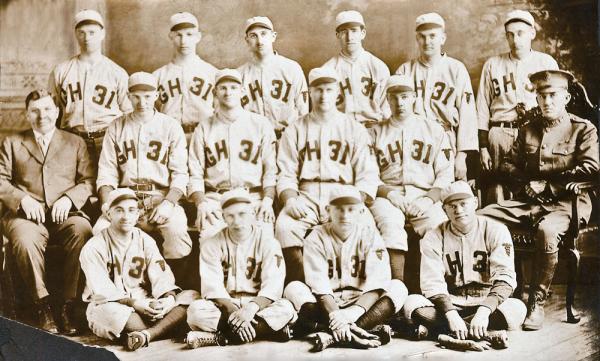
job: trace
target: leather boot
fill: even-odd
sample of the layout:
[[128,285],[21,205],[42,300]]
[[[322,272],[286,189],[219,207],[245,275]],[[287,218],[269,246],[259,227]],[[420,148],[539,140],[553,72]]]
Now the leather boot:
[[527,316],[523,324],[523,330],[538,330],[542,328],[545,315],[544,312],[544,307],[558,261],[558,252],[553,253],[538,254],[538,265],[536,281],[532,286],[532,290],[529,296],[528,309]]
[[58,329],[55,322],[52,312],[51,308],[46,297],[36,302],[38,318],[39,320],[39,327],[45,331],[54,334],[58,334]]
[[73,315],[75,302],[72,300],[68,301],[62,306],[60,318],[61,318],[62,332],[66,335],[75,335],[78,331]]

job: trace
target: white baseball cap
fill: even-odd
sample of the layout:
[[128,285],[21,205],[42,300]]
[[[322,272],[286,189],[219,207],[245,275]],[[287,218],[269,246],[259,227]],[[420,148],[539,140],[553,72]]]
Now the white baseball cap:
[[525,23],[533,27],[535,27],[535,21],[533,17],[528,11],[520,10],[513,10],[508,13],[505,20],[504,25],[506,26],[508,23],[516,21],[520,21]]
[[84,9],[76,14],[74,20],[75,24],[75,28],[83,25],[90,24],[95,24],[100,26],[103,28],[105,27],[103,19],[101,15],[97,11],[88,9]]
[[240,73],[235,69],[227,68],[223,68],[225,69],[218,70],[216,74],[215,81],[215,87],[220,82],[226,80],[231,80],[236,82],[240,84],[242,84],[242,77]]
[[310,71],[308,78],[309,82],[309,86],[316,86],[325,83],[338,82],[338,75],[334,68],[328,67],[322,67],[320,68],[315,68]]
[[190,28],[198,28],[199,24],[197,18],[189,12],[179,12],[171,16],[170,21],[170,31],[176,31],[181,29]]
[[365,23],[362,15],[358,11],[352,10],[344,11],[339,13],[336,17],[335,21],[335,25],[336,31],[341,25],[348,24],[357,24],[364,27]]
[[359,191],[353,186],[341,186],[336,188],[330,193],[329,204],[336,206],[350,204],[359,204],[363,202],[362,197]]
[[385,87],[385,93],[395,92],[393,93],[400,92],[414,92],[414,85],[413,80],[409,77],[405,75],[392,75],[388,80]]
[[264,27],[270,30],[274,30],[274,28],[273,24],[269,18],[267,17],[261,16],[258,16],[247,19],[245,23],[245,33],[247,33],[251,27],[255,26],[256,25]]
[[457,200],[471,198],[475,197],[472,190],[468,183],[464,181],[457,181],[452,183],[441,191],[441,200],[444,205],[452,201]]
[[137,72],[132,74],[129,78],[128,83],[128,90],[131,92],[138,90],[142,90],[146,91],[157,90],[157,81],[155,77],[151,74],[146,72]]
[[221,197],[221,208],[224,209],[234,204],[241,203],[252,203],[252,199],[250,194],[247,188],[235,188],[231,190],[224,193]]
[[428,13],[420,15],[416,19],[416,25],[415,30],[425,30],[438,27],[445,28],[445,22],[443,18],[438,14],[433,12],[434,13]]
[[118,188],[113,190],[108,194],[106,202],[102,206],[102,212],[106,212],[113,207],[118,205],[121,201],[129,199],[133,200],[138,201],[138,199],[135,193],[132,189],[128,188]]

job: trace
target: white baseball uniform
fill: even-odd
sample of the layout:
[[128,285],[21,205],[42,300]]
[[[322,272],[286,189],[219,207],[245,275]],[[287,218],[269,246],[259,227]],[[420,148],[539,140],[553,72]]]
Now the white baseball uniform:
[[213,96],[215,76],[217,69],[211,64],[196,56],[184,65],[179,65],[171,62],[152,72],[158,82],[159,97],[157,103],[157,110],[175,119],[181,123],[185,131],[190,133],[195,125],[208,119],[213,113]]
[[[329,203],[330,192],[337,187],[351,185],[374,199],[380,183],[376,162],[371,150],[369,136],[365,128],[348,115],[337,112],[324,122],[318,121],[312,112],[299,119],[285,130],[279,144],[277,162],[280,171],[277,183],[278,194],[289,189],[299,192],[299,196],[307,203],[311,210],[310,214],[298,221],[289,215],[285,208],[280,214],[276,222],[276,238],[282,243],[282,247],[302,246],[305,233],[309,228],[326,220],[325,206]],[[371,214],[366,209],[362,219],[367,223],[374,224]]]
[[468,71],[462,62],[443,54],[436,64],[427,66],[416,59],[404,63],[396,70],[396,74],[411,76],[415,82],[415,88],[417,95],[417,100],[415,104],[415,113],[422,115],[428,119],[435,120],[441,124],[451,136],[450,142],[453,150],[458,151],[478,150],[478,135],[477,118],[474,95]]
[[261,227],[254,226],[250,238],[238,243],[232,240],[227,228],[223,230],[202,244],[200,255],[201,294],[204,299],[193,302],[188,309],[188,323],[192,329],[215,332],[222,312],[217,308],[211,300],[216,299],[228,299],[240,306],[249,302],[255,297],[265,297],[273,302],[257,312],[257,316],[261,317],[273,330],[277,331],[281,329],[296,317],[295,311],[292,304],[287,300],[282,298],[285,275],[285,265],[280,245],[273,237],[271,233],[266,231]]
[[[131,113],[117,119],[108,127],[104,140],[102,152],[100,156],[96,186],[99,190],[102,186],[121,187],[129,187],[135,190],[142,189],[137,195],[142,199],[148,217],[152,207],[158,205],[171,189],[185,194],[189,178],[188,174],[186,140],[180,124],[174,119],[155,110],[152,120],[143,122]],[[190,253],[192,244],[187,229],[187,218],[181,205],[175,205],[172,215],[166,223],[156,226],[164,238],[163,248],[164,256],[169,259],[180,258]],[[94,235],[108,226],[108,222],[103,215],[94,227]],[[146,230],[156,228],[145,222],[138,225]],[[152,188],[138,188],[143,186]]]
[[79,60],[79,55],[70,59],[57,65],[52,71],[49,77],[48,88],[58,97],[59,105],[63,112],[59,128],[91,132],[103,130],[116,118],[133,110],[127,95],[128,75],[126,71],[104,55],[98,63],[91,65]]
[[297,62],[277,54],[276,54],[261,64],[255,61],[249,61],[237,69],[242,76],[243,86],[246,94],[242,98],[242,105],[248,110],[263,115],[269,119],[276,130],[281,130],[308,112],[308,92],[306,80],[303,70]]
[[[376,125],[370,129],[381,178],[387,188],[402,192],[408,201],[412,201],[424,196],[433,188],[446,188],[454,179],[453,157],[447,134],[442,127],[436,122],[414,115],[401,124],[391,119],[385,121]],[[405,223],[405,215],[385,198],[378,197],[370,208],[376,223],[386,243],[386,247],[391,249],[408,250],[407,235],[404,229]],[[423,216],[410,219],[416,232],[422,235],[429,229],[433,228],[447,219],[445,214],[441,207],[441,203],[437,202]]]
[[[379,121],[390,116],[390,110],[387,101],[384,88],[390,73],[389,69],[385,63],[366,50],[363,50],[356,59],[352,59],[340,53],[340,54],[328,60],[322,67],[331,67],[335,69],[338,74],[340,81],[340,94],[337,104],[339,110],[349,115],[359,122],[363,122],[368,120],[375,120]],[[374,119],[370,116],[366,116],[361,112],[366,112],[376,117]]]

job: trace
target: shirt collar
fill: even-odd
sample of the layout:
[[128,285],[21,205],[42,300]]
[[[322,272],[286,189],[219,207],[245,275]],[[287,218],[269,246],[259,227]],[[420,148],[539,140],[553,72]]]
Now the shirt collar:
[[57,127],[53,127],[51,131],[46,134],[45,135],[32,129],[34,134],[34,137],[37,142],[39,142],[41,138],[45,138],[43,139],[47,141],[47,144],[49,144],[49,142],[52,138],[55,132],[56,128]]

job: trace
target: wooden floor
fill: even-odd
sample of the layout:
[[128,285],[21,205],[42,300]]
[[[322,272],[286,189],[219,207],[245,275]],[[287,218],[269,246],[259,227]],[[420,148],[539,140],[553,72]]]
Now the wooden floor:
[[189,351],[180,340],[165,340],[152,342],[150,347],[141,349],[135,352],[129,352],[119,345],[112,345],[91,335],[70,338],[83,344],[101,346],[110,350],[121,360],[247,360],[339,360],[383,360],[403,358],[408,360],[435,359],[535,361],[566,360],[600,360],[600,288],[596,286],[583,286],[578,290],[577,303],[582,315],[581,323],[577,324],[567,324],[564,303],[565,286],[553,286],[554,293],[546,309],[546,321],[543,329],[537,332],[509,331],[510,347],[505,350],[492,350],[481,352],[460,352],[439,348],[434,341],[410,341],[403,339],[393,339],[391,343],[378,349],[364,350],[343,349],[339,348],[329,349],[319,353],[309,353],[311,346],[308,341],[296,340],[285,343],[263,342],[256,342],[250,345],[219,347],[207,347]]

